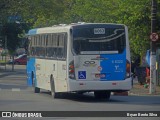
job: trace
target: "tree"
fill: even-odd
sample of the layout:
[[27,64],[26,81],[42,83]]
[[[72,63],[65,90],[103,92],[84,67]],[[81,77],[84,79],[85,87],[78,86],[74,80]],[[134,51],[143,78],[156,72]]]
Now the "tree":
[[31,27],[39,27],[50,26],[59,23],[60,17],[63,16],[64,8],[64,0],[17,0],[13,1],[9,1],[9,4],[11,4],[9,10],[8,10],[10,14],[14,15],[18,15],[22,16],[23,20],[27,23],[31,23],[33,26]]
[[9,53],[14,53],[17,48],[19,45],[19,39],[18,35],[23,32],[22,31],[22,30],[18,24],[14,23],[6,23],[3,27],[3,33],[2,33],[4,37],[2,38],[6,37],[7,47],[6,45],[7,49],[11,52]]
[[71,9],[71,15],[68,17],[72,16],[73,20],[75,20],[75,22],[79,21],[92,22],[97,22],[104,23],[102,22],[109,23],[114,23],[125,24],[127,25],[129,29],[129,33],[130,43],[132,53],[142,55],[149,47],[149,36],[148,38],[150,31],[150,0],[143,0],[139,1],[131,0],[105,0],[96,0],[92,1],[88,0],[72,0],[73,4]]
[[[12,56],[12,61],[14,61],[14,55],[16,50],[19,45],[20,41],[19,34],[22,33],[22,29],[21,28],[18,24],[14,23],[6,23],[3,27],[2,31],[3,39],[2,38],[3,42],[3,45],[6,50],[7,48],[9,52]],[[12,71],[14,71],[14,62],[12,65]]]
[[[51,26],[55,24],[64,23],[69,23],[81,21],[87,22],[110,23],[114,23],[125,24],[128,26],[129,30],[129,34],[131,50],[133,55],[138,54],[143,55],[146,50],[149,49],[149,45],[150,41],[149,39],[151,22],[151,1],[149,0],[93,0],[40,0],[3,0],[3,1],[0,5],[1,7],[2,5],[0,14],[4,16],[13,15],[20,15],[26,23],[30,23],[31,27],[40,27]],[[158,11],[160,11],[160,1],[158,0]],[[158,22],[157,27],[157,29],[160,29],[160,22]],[[160,18],[160,13],[157,14],[158,18]],[[7,14],[1,14],[5,12]]]

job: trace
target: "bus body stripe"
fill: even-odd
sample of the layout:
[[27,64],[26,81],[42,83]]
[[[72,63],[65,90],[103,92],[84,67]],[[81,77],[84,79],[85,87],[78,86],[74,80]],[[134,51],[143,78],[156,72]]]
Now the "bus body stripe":
[[32,86],[32,70],[34,74],[35,85],[37,85],[36,80],[36,76],[35,72],[36,74],[35,65],[35,58],[29,58],[29,61],[27,63],[27,67],[26,65],[27,69],[27,75],[28,77],[27,82],[28,86]]
[[125,80],[126,70],[126,49],[125,49],[122,54],[113,54],[101,55],[102,58],[106,58],[108,60],[104,60],[100,61],[100,66],[102,67],[101,74],[105,74],[105,77],[100,79],[100,80],[104,81],[121,80]]

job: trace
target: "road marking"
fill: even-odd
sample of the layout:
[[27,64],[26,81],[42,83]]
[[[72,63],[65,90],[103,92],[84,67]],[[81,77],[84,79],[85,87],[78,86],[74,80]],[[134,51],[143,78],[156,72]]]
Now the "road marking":
[[12,91],[20,91],[20,88],[12,88]]
[[29,91],[33,91],[32,88],[28,88],[30,87],[26,88],[22,89],[24,88],[0,88],[0,91],[5,91],[16,92]]
[[[19,86],[27,87],[27,85],[21,85],[17,83],[11,83],[13,84],[7,83],[1,83],[1,85],[14,86],[20,87]],[[1,81],[1,80],[0,79],[0,81]]]

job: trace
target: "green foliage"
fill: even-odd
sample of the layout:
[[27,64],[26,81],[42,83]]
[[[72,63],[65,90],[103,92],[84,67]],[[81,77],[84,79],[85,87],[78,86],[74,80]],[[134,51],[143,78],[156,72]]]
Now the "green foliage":
[[[133,56],[139,54],[139,55],[143,55],[146,50],[149,49],[149,44],[150,42],[149,37],[151,29],[151,0],[1,0],[4,1],[0,3],[1,8],[0,9],[0,15],[4,17],[1,17],[5,19],[9,16],[12,15],[18,15],[22,17],[24,21],[30,25],[32,25],[29,27],[40,27],[51,26],[55,24],[65,23],[69,23],[82,21],[87,22],[110,23],[116,23],[128,25],[130,42],[131,51]],[[157,23],[157,29],[159,32],[160,22],[160,13],[158,12],[157,16],[157,20],[159,20]],[[160,11],[160,0],[157,0],[158,4],[158,11]],[[6,20],[2,20],[0,21],[4,21]]]
[[17,48],[19,45],[19,37],[18,36],[22,31],[19,25],[15,23],[6,23],[3,27],[3,33],[2,31],[3,36],[3,40],[5,45],[2,46],[8,47],[6,48],[10,51],[8,52],[14,52]]
[[57,23],[57,21],[59,18],[59,16],[62,16],[64,12],[64,0],[17,0],[12,2],[12,4],[14,4],[14,6],[11,6],[12,14],[20,14],[22,16],[26,23],[31,23],[34,25],[31,27],[43,27],[52,25]]
[[131,50],[133,53],[142,55],[149,47],[149,43],[150,23],[150,9],[151,7],[150,0],[143,0],[139,1],[133,0],[113,0],[115,1],[109,0],[92,0],[94,1],[88,0],[73,0],[74,2],[71,12],[71,16],[73,16],[73,21],[75,22],[80,21],[106,23],[114,23],[125,24],[128,26],[129,30],[129,34]]
[[121,14],[121,17],[120,22],[126,24],[129,28],[129,33],[130,41],[131,51],[137,54],[143,55],[147,48],[148,50],[149,48],[149,41],[150,26],[151,26],[150,24],[151,18],[150,20],[151,8],[150,0],[145,0],[137,1],[127,0],[127,2],[123,2],[120,7],[119,13],[117,14]]

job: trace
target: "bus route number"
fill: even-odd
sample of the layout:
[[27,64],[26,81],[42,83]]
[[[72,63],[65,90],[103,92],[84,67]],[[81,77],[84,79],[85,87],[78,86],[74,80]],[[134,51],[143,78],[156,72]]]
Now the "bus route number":
[[94,34],[105,34],[105,28],[94,28]]

